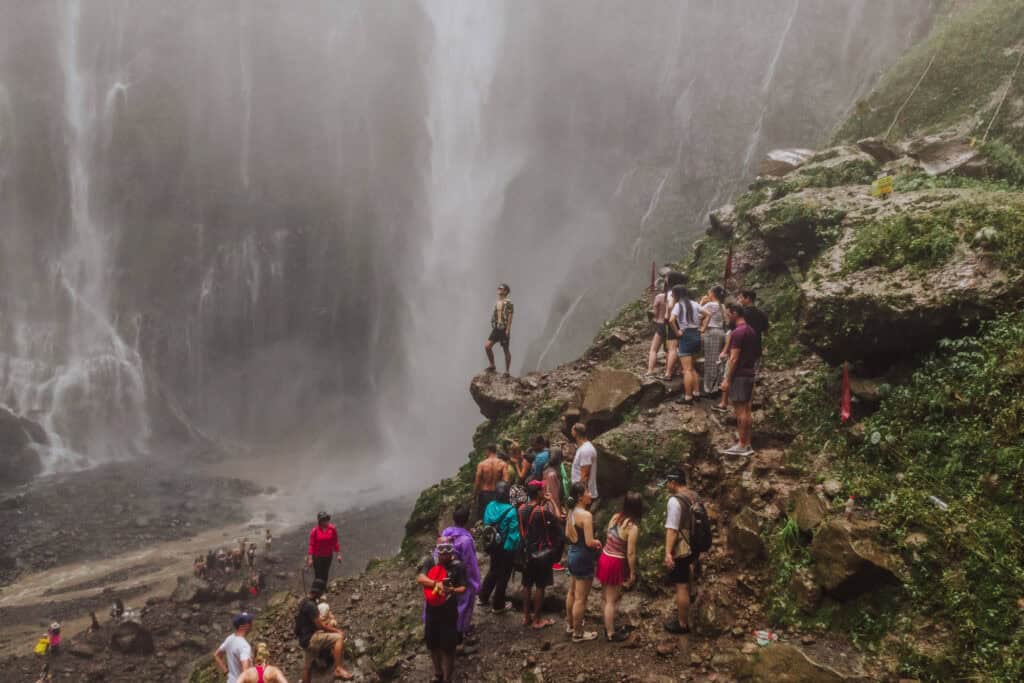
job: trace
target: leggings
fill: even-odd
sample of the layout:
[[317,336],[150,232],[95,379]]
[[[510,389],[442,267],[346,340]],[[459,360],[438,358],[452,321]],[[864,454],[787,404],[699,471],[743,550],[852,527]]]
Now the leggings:
[[491,555],[489,570],[484,580],[479,594],[482,601],[487,602],[491,597],[493,591],[493,599],[492,606],[498,610],[505,606],[507,587],[513,571],[514,557],[513,552],[502,549]]
[[315,578],[321,579],[326,583],[328,580],[329,572],[332,559],[333,559],[331,555],[325,556],[313,556],[313,566]]

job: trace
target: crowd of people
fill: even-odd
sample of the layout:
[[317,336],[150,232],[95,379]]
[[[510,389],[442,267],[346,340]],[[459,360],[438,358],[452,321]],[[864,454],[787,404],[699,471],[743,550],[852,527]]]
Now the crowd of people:
[[[564,630],[574,644],[598,639],[614,642],[628,639],[628,628],[615,625],[622,593],[638,584],[640,530],[645,511],[641,493],[628,492],[603,529],[596,528],[594,512],[601,500],[597,483],[598,454],[583,422],[570,428],[570,438],[552,446],[544,435],[535,435],[525,450],[513,440],[488,445],[475,471],[473,498],[453,511],[453,524],[442,531],[430,553],[419,563],[415,581],[423,592],[424,639],[434,668],[434,681],[452,682],[457,654],[477,647],[473,618],[477,605],[499,615],[511,609],[509,585],[517,572],[521,578],[522,627],[541,630],[556,622],[544,613],[544,597],[557,572],[567,572],[568,582],[564,610]],[[666,272],[649,308],[653,330],[646,374],[670,381],[681,374],[683,387],[679,402],[688,406],[703,398],[715,401],[712,410],[725,411],[730,401],[737,417],[737,443],[723,452],[747,457],[752,454],[750,405],[768,320],[756,306],[756,292],[745,290],[731,303],[722,287],[713,287],[697,300],[691,296],[682,273]],[[711,546],[710,523],[699,495],[688,487],[685,469],[667,471],[662,482],[668,496],[664,520],[664,576],[675,588],[675,609],[663,625],[672,634],[688,634],[691,596],[700,574],[700,558]],[[333,559],[341,560],[338,534],[327,513],[321,512],[310,533],[307,563],[316,575],[295,616],[295,634],[305,655],[302,680],[308,683],[315,661],[333,668],[334,677],[347,681],[354,676],[342,666],[344,637],[324,598]],[[253,620],[249,614],[235,616],[235,631],[218,649],[214,657],[230,683],[286,680],[278,669],[266,665],[266,648],[259,643],[255,660],[245,637]],[[512,363],[509,348],[513,311],[508,284],[501,284],[492,314],[491,333],[485,345],[490,371],[496,371],[492,346],[499,343],[504,350],[506,376]],[[585,628],[586,605],[596,582],[602,592],[602,634]],[[489,559],[483,579],[477,558],[478,543]],[[666,363],[662,374],[656,370],[662,350]],[[704,360],[702,374],[697,371],[701,354]]]
[[[737,422],[737,442],[723,452],[730,455],[749,456],[753,454],[751,439],[752,422],[751,405],[754,386],[763,350],[763,336],[769,328],[769,318],[756,306],[757,292],[747,289],[741,290],[736,301],[729,302],[723,286],[713,286],[696,301],[686,286],[686,275],[669,270],[663,277],[661,291],[655,294],[649,312],[653,327],[647,370],[647,377],[659,377],[656,367],[660,351],[664,349],[665,365],[662,380],[669,381],[682,374],[683,390],[678,402],[687,406],[704,397],[716,401],[711,410],[728,412],[727,402],[732,404]],[[698,359],[703,355],[703,373],[697,374]]]

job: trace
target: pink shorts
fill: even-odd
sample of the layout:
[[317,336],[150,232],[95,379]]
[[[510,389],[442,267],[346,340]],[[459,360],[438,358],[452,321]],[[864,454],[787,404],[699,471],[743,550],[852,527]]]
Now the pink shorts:
[[603,585],[616,586],[623,584],[629,575],[627,560],[623,558],[612,557],[602,552],[598,560],[595,576],[598,581]]

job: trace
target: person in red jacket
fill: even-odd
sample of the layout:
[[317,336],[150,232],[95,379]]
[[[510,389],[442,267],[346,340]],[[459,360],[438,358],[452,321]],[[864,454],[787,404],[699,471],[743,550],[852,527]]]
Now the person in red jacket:
[[313,566],[315,577],[327,583],[332,558],[336,553],[339,564],[342,558],[340,551],[337,529],[330,521],[330,515],[322,511],[317,515],[317,525],[313,527],[310,533],[307,561],[307,566]]

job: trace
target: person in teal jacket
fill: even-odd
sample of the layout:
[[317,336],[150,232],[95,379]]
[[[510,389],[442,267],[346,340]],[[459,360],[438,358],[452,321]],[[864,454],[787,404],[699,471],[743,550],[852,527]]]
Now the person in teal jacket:
[[520,532],[517,512],[509,501],[509,486],[507,482],[499,481],[496,486],[496,499],[488,504],[484,512],[483,523],[496,527],[504,541],[502,548],[490,554],[489,569],[480,589],[479,600],[481,605],[486,605],[490,602],[494,613],[500,613],[511,607],[506,601],[507,587],[513,571],[514,555],[520,544]]

